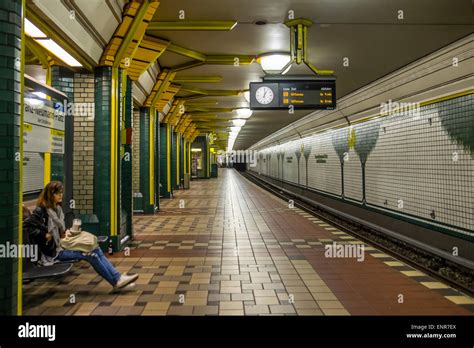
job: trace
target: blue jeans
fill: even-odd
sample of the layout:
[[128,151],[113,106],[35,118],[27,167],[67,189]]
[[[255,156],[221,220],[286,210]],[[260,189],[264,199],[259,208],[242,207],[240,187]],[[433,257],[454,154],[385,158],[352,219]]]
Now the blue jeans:
[[121,275],[106,257],[100,248],[97,248],[92,251],[90,255],[83,255],[82,251],[72,250],[64,250],[60,251],[56,260],[63,261],[84,260],[90,263],[94,270],[108,282],[113,286],[115,286]]

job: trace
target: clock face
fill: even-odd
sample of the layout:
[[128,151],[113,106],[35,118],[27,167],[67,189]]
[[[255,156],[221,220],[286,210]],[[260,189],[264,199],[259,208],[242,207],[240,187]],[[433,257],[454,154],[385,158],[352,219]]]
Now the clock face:
[[256,90],[255,96],[257,101],[261,104],[265,105],[271,103],[274,98],[274,93],[269,87],[263,86]]

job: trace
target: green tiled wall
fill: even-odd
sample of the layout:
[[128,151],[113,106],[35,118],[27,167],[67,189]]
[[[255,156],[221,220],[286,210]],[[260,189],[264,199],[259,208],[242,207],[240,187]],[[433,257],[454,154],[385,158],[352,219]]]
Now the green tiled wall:
[[[124,156],[122,156],[122,171],[121,186],[122,208],[126,215],[127,231],[127,235],[132,235],[133,228],[132,223],[132,206],[133,202],[132,178],[132,144],[123,144],[124,150]],[[132,81],[127,77],[127,81],[125,97],[125,110],[124,129],[132,129],[133,106],[132,91]],[[128,161],[125,160],[125,155],[128,156]]]
[[99,229],[108,234],[110,230],[110,173],[111,169],[110,154],[110,132],[111,122],[110,118],[111,112],[111,67],[98,67],[95,72],[95,108],[94,131],[94,211],[99,220]]
[[160,181],[160,196],[164,198],[170,198],[172,191],[168,191],[167,171],[168,167],[167,166],[167,125],[164,123],[160,123],[160,142],[159,159],[160,165],[159,163],[160,169],[159,175]]
[[171,146],[171,182],[173,190],[177,190],[180,188],[177,184],[177,174],[178,176],[177,169],[177,143],[178,139],[177,134],[172,129],[171,134],[172,139]]
[[[18,243],[19,223],[19,191],[20,187],[19,166],[21,162],[16,160],[16,155],[20,150],[20,103],[21,99],[20,86],[20,69],[21,31],[21,12],[22,2],[18,0],[1,0],[0,5],[0,244],[11,243]],[[15,315],[17,311],[17,290],[18,260],[10,258],[0,258],[0,315]]]

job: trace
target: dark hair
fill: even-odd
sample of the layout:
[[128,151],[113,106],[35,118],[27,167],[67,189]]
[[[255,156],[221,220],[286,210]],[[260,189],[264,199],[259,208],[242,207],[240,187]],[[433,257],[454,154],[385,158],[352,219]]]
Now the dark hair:
[[46,185],[40,195],[37,202],[37,206],[48,209],[49,208],[55,208],[54,194],[61,193],[63,192],[63,185],[61,182],[57,181],[52,181]]

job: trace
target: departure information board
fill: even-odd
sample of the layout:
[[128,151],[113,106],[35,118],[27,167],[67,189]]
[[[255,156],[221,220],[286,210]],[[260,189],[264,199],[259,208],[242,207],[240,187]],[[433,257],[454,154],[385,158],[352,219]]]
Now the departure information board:
[[315,110],[320,109],[335,109],[336,105],[335,79],[329,80],[273,80],[256,83],[250,83],[250,109],[257,110],[266,110],[287,109],[291,108],[298,109],[311,109]]

